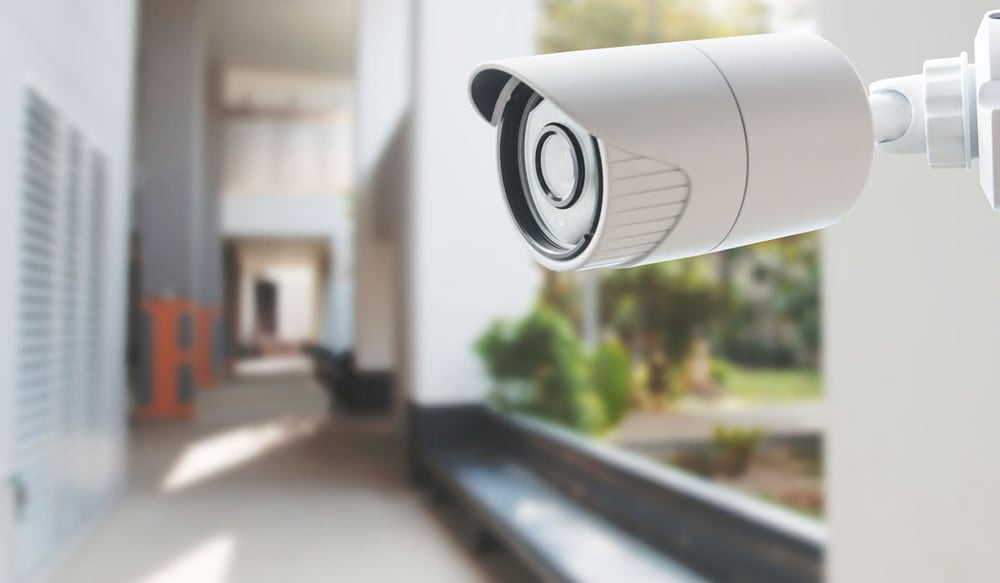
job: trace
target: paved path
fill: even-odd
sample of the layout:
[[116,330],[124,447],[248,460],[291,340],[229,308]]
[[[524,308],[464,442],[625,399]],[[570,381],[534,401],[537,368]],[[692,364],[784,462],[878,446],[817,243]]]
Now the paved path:
[[301,372],[242,381],[199,395],[197,419],[187,423],[135,427],[131,444],[130,487],[124,499],[63,565],[53,580],[59,583],[276,583],[436,581],[451,582],[502,580],[525,581],[521,566],[502,553],[477,557],[468,553],[451,525],[440,518],[408,484],[393,428],[382,422],[327,418],[325,398]]
[[698,441],[711,439],[715,425],[749,427],[760,427],[769,435],[775,437],[790,437],[810,435],[823,435],[825,426],[825,405],[821,402],[763,405],[749,405],[736,402],[690,407],[685,407],[677,410],[660,412],[641,412],[630,414],[609,439],[613,442],[625,446],[644,446],[681,441]]

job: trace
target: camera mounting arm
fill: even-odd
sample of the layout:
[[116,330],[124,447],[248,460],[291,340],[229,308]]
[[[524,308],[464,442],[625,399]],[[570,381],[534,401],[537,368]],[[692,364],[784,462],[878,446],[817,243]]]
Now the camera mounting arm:
[[972,159],[979,158],[980,184],[994,210],[1000,210],[1000,10],[985,14],[976,35],[974,47],[974,64],[968,62],[967,53],[963,52],[957,57],[926,60],[921,74],[880,80],[869,87],[875,139],[878,149],[887,153],[926,153],[931,168],[963,168],[972,171]]

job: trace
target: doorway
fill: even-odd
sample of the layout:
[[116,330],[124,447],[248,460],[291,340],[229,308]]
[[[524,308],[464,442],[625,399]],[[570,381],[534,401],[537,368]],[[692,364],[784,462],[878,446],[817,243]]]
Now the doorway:
[[278,299],[279,287],[273,280],[258,278],[255,282],[254,287],[255,307],[256,311],[255,318],[255,336],[260,343],[274,342],[278,332]]

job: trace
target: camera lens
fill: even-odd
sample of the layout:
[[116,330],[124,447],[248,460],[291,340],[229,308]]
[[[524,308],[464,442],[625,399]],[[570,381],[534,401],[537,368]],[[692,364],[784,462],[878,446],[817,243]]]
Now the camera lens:
[[508,205],[515,222],[528,242],[539,252],[552,259],[565,259],[578,256],[592,240],[603,212],[602,161],[598,141],[559,109],[522,84],[512,92],[500,123],[498,152],[501,177]]
[[579,196],[583,188],[582,169],[584,164],[583,155],[579,143],[570,131],[564,126],[554,123],[547,125],[538,139],[535,149],[535,163],[539,184],[551,204],[558,208],[566,208],[572,205]]

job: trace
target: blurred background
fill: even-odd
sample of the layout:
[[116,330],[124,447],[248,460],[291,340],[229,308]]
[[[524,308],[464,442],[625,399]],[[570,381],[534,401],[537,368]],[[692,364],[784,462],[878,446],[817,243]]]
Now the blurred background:
[[923,60],[968,51],[986,3],[789,0],[198,0],[0,0],[0,277],[0,580],[114,583],[302,581],[993,581],[1000,476],[989,455],[999,397],[992,365],[1000,338],[1000,272],[990,269],[1000,233],[968,176],[929,173],[919,159],[877,160],[867,192],[851,216],[835,228],[690,259],[617,271],[554,274],[533,265],[508,216],[496,178],[494,130],[477,117],[467,98],[467,75],[481,61],[531,54],[770,32],[818,32],[840,45],[866,81],[917,71]]

